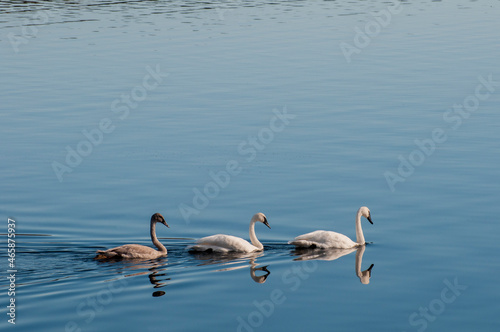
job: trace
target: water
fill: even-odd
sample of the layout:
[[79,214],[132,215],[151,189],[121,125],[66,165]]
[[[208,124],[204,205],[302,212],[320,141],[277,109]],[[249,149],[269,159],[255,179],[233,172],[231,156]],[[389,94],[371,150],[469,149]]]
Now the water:
[[[12,297],[16,300],[15,330],[24,331],[167,331],[274,331],[278,330],[481,331],[498,330],[497,257],[499,164],[499,114],[500,48],[498,40],[500,5],[499,1],[337,2],[328,1],[214,2],[121,1],[45,2],[0,1],[0,87],[2,140],[0,169],[2,225],[0,327],[12,329],[6,307]],[[315,229],[335,230],[354,238],[354,214],[362,204],[371,208],[373,225],[363,222],[366,241],[370,242],[363,254],[352,252],[332,261],[336,252],[297,254],[286,241]],[[266,213],[272,229],[257,225],[257,235],[266,247],[261,254],[224,257],[193,256],[184,249],[197,238],[221,232],[247,238],[248,221],[258,211]],[[168,257],[144,262],[94,262],[94,251],[127,243],[148,244],[148,219],[155,211],[164,214],[171,228],[158,227],[158,235],[169,251]],[[7,218],[16,220],[15,297],[8,295]],[[368,285],[357,274],[373,265]]]

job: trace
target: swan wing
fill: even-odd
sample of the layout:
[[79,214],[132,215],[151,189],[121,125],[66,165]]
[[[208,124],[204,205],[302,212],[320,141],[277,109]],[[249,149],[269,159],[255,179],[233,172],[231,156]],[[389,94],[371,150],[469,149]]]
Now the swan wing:
[[328,248],[337,248],[346,249],[355,247],[356,243],[346,236],[342,234],[330,231],[317,230],[313,232],[301,235],[297,237],[292,241],[288,242],[298,247],[305,247]]
[[196,245],[191,246],[189,250],[198,251],[205,251],[209,250],[217,252],[227,252],[231,251],[248,252],[252,252],[258,249],[247,241],[241,238],[229,235],[218,234],[199,239]]

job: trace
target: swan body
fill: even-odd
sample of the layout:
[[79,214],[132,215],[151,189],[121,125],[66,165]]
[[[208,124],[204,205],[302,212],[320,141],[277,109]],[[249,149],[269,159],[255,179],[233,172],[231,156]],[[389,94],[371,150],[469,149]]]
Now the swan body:
[[146,246],[135,244],[129,244],[106,250],[98,250],[95,259],[152,259],[168,255],[167,254],[167,250],[156,237],[156,223],[161,223],[168,227],[169,227],[162,215],[156,212],[151,218],[150,225],[150,232],[152,243],[159,249],[157,250]]
[[209,251],[222,253],[233,252],[253,252],[262,251],[264,247],[257,238],[255,232],[255,223],[260,222],[270,228],[269,224],[266,217],[263,213],[257,213],[251,218],[249,229],[249,234],[251,243],[241,238],[229,235],[219,234],[214,235],[202,238],[197,241],[195,245],[189,247],[189,251]]
[[371,219],[370,210],[366,207],[360,207],[356,216],[356,242],[353,241],[348,237],[342,234],[336,232],[320,230],[298,236],[293,240],[288,243],[301,248],[313,247],[314,248],[332,248],[347,249],[356,247],[366,244],[361,226],[361,216],[364,216],[372,225],[373,223]]

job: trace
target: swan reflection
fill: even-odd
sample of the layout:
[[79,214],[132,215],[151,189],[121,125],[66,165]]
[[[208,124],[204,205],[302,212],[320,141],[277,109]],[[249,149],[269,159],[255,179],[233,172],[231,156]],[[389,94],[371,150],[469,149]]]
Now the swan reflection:
[[[153,260],[139,263],[141,264],[126,264],[119,266],[116,272],[122,272],[124,277],[127,278],[147,275],[151,284],[152,284],[154,289],[162,288],[168,285],[168,281],[172,279],[169,277],[167,277],[166,268],[166,259],[162,259],[158,260]],[[166,293],[163,291],[154,291],[152,295],[154,297],[162,296]],[[110,259],[104,262],[99,260],[99,264],[110,264]],[[139,270],[138,273],[134,271]],[[126,261],[128,263],[131,261]]]
[[356,251],[356,248],[344,249],[339,249],[333,248],[329,249],[313,248],[315,249],[302,248],[298,248],[292,252],[295,255],[299,257],[293,259],[296,261],[303,260],[319,260],[332,261]]
[[371,276],[371,272],[374,265],[375,264],[371,264],[369,268],[365,270],[361,271],[362,259],[367,245],[362,245],[357,248],[343,249],[320,249],[316,248],[312,249],[302,248],[298,248],[292,251],[292,254],[295,256],[294,261],[310,260],[319,260],[332,261],[356,251],[355,260],[355,269],[356,275],[360,280],[361,284],[369,284]]
[[[255,263],[255,259],[251,259],[250,262],[251,265],[250,270],[250,275],[254,282],[261,284],[265,282],[270,273],[271,272],[267,269],[268,265],[262,267],[256,268],[257,264]],[[256,275],[255,271],[264,271],[266,274],[258,276]]]
[[365,284],[369,284],[371,276],[371,271],[375,264],[371,264],[369,268],[363,271],[361,271],[362,258],[366,247],[366,245],[363,245],[358,248],[356,253],[355,264],[356,274],[360,280],[361,283]]
[[168,283],[164,281],[168,281],[172,280],[168,277],[166,278],[162,278],[164,277],[168,274],[164,273],[160,273],[161,270],[155,270],[148,276],[151,284],[154,285],[154,288],[160,288],[166,286],[167,284]]
[[[263,256],[263,252],[243,253],[232,252],[223,254],[211,252],[191,252],[195,259],[203,261],[199,266],[208,265],[220,265],[225,267],[215,270],[216,272],[231,271],[245,268],[249,265],[246,264],[247,258],[250,265],[249,271],[251,278],[254,282],[264,284],[271,272],[267,269],[268,265],[259,268],[256,260],[258,257]],[[262,270],[266,274],[259,275]]]
[[[147,268],[148,271],[141,272],[125,275],[127,277],[135,276],[140,275],[148,275],[149,281],[153,286],[154,289],[162,288],[168,285],[167,281],[169,281],[172,279],[169,277],[165,277],[168,275],[164,271],[166,270],[165,267],[157,262],[153,262],[152,265],[148,266],[143,265],[142,268]],[[152,297],[157,297],[165,295],[165,291],[161,291],[157,290],[152,293]]]
[[[148,271],[141,272],[129,275],[126,275],[126,277],[130,276],[139,275],[148,275],[149,281],[153,286],[154,289],[162,288],[168,285],[167,281],[171,280],[164,271],[166,270],[164,267],[156,262],[154,262],[152,266],[148,267]],[[157,297],[165,295],[165,291],[156,290],[152,294],[153,297]]]

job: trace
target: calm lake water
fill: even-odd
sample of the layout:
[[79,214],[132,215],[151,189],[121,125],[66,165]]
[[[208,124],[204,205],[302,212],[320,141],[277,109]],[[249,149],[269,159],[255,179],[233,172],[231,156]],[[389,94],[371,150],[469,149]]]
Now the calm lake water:
[[[0,124],[2,135],[0,173],[2,225],[0,229],[0,329],[16,331],[412,331],[496,331],[500,330],[498,277],[500,157],[500,1],[459,1],[372,1],[0,1]],[[185,249],[198,238],[220,232],[248,238],[248,223],[255,212],[265,212],[272,229],[259,224],[255,229],[266,250],[254,255],[221,256],[191,255]],[[318,229],[335,230],[355,239],[355,212],[362,205],[370,207],[374,225],[362,220],[367,246],[353,252],[321,251],[296,252],[287,242],[298,235]],[[97,262],[94,251],[128,243],[151,245],[148,228],[151,214],[162,212],[171,228],[159,226],[156,232],[169,251],[167,257],[148,261]],[[15,260],[8,261],[8,224],[15,224]]]

